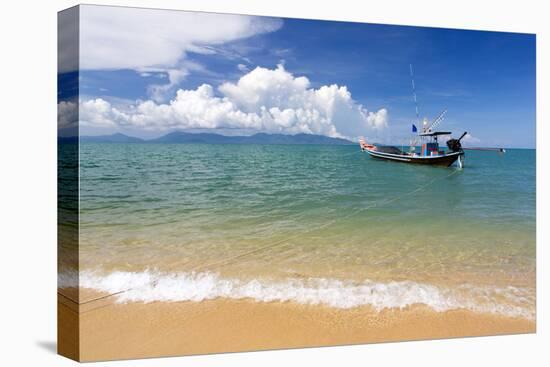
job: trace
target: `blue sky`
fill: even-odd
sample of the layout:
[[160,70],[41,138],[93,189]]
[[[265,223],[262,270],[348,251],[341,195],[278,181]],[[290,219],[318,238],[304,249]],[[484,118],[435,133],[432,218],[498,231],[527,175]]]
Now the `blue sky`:
[[[535,35],[310,20],[246,17],[228,18],[226,24],[215,19],[221,15],[209,14],[192,25],[180,27],[179,16],[194,22],[202,13],[140,10],[139,16],[159,22],[165,26],[156,36],[158,27],[151,27],[146,38],[138,24],[118,24],[129,31],[130,37],[110,40],[108,31],[96,37],[97,29],[116,20],[116,11],[126,20],[132,8],[89,7],[82,12],[80,89],[81,133],[86,134],[101,134],[117,132],[146,137],[161,135],[173,130],[208,131],[225,133],[246,134],[262,131],[284,133],[305,132],[352,138],[363,135],[372,140],[400,144],[410,139],[411,123],[416,120],[408,64],[413,64],[421,118],[433,119],[446,107],[448,112],[441,128],[459,134],[468,130],[470,146],[535,147]],[[97,44],[114,46],[98,53]],[[212,29],[227,27],[220,35]],[[161,46],[155,39],[168,39]],[[173,23],[164,19],[169,12]]]

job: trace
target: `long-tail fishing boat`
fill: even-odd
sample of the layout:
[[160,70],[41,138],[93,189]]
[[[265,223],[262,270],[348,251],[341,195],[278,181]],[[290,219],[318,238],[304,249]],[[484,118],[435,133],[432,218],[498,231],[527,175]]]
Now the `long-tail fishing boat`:
[[415,146],[410,146],[416,150],[407,152],[395,146],[378,145],[368,144],[364,139],[360,139],[359,143],[362,150],[367,152],[371,157],[381,159],[391,160],[399,162],[410,163],[423,164],[448,167],[452,165],[456,162],[459,168],[464,168],[464,151],[461,146],[460,140],[467,134],[465,131],[459,139],[451,139],[447,141],[447,150],[441,150],[438,143],[438,136],[445,135],[450,135],[450,132],[442,132],[438,131],[436,132],[421,134],[422,138],[427,138],[430,140],[422,144],[420,153],[417,153]]
[[[368,144],[364,138],[359,139],[361,150],[366,152],[373,158],[389,160],[400,162],[449,167],[456,162],[459,168],[463,168],[465,154],[460,141],[468,134],[465,132],[457,139],[450,138],[446,143],[448,149],[441,149],[438,140],[443,136],[450,136],[452,132],[444,131],[436,131],[435,129],[443,120],[447,110],[443,110],[431,123],[425,117],[420,133],[415,124],[412,124],[412,132],[417,134],[410,145],[409,151],[393,146],[374,144]],[[418,121],[419,115],[413,73],[411,64],[410,68],[413,92],[413,96],[416,108],[416,116]],[[420,152],[417,152],[417,145],[421,141]]]

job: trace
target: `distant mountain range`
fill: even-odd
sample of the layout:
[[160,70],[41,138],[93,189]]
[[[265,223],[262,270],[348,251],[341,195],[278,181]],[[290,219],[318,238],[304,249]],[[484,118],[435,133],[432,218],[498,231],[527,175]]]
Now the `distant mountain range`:
[[[356,144],[348,140],[340,138],[333,138],[321,135],[305,134],[288,135],[282,134],[273,134],[259,133],[249,136],[229,136],[212,133],[197,133],[173,132],[157,138],[147,140],[129,136],[119,133],[110,135],[94,136],[81,136],[79,141],[87,143],[144,143],[199,144],[288,144],[343,145]],[[76,137],[60,138],[59,142],[74,142]]]
[[138,138],[129,136],[119,133],[116,133],[111,135],[91,136],[81,136],[80,139],[81,142],[100,143],[141,143],[146,142],[142,139]]

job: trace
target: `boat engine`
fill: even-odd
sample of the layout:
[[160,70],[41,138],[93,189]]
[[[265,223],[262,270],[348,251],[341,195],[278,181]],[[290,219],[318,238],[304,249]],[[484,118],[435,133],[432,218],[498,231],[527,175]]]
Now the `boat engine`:
[[451,139],[446,142],[447,145],[450,151],[455,152],[462,151],[461,140],[466,136],[467,132],[464,132],[459,139]]

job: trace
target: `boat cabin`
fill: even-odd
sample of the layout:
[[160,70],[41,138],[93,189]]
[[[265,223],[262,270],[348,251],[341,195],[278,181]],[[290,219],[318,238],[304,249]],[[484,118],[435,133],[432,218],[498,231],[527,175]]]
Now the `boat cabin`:
[[430,132],[420,133],[419,136],[421,137],[422,141],[420,153],[420,156],[433,156],[444,155],[445,153],[444,151],[439,149],[438,137],[442,135],[451,135],[451,132],[437,131],[435,132]]

